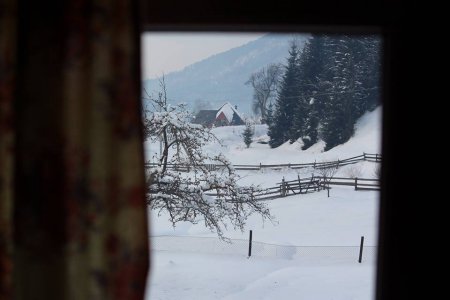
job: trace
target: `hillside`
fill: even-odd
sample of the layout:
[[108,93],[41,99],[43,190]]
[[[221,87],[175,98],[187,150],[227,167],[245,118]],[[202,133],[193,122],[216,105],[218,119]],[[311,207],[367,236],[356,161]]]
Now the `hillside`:
[[[234,164],[273,164],[296,163],[304,163],[316,161],[342,159],[360,155],[364,152],[369,153],[380,153],[381,149],[381,113],[382,111],[381,106],[370,112],[368,112],[359,119],[355,127],[356,128],[354,136],[347,142],[328,151],[324,152],[324,142],[320,141],[306,150],[301,150],[301,144],[298,142],[291,144],[287,142],[279,147],[273,149],[267,144],[258,143],[257,141],[267,142],[269,138],[267,135],[267,125],[256,125],[253,140],[256,141],[251,144],[250,148],[246,148],[242,136],[245,126],[232,126],[218,127],[211,130],[217,137],[221,141],[222,145],[215,143],[206,146],[204,150],[211,153],[223,153]],[[151,160],[151,153],[158,152],[159,146],[145,142],[145,149],[147,160]]]
[[[324,144],[320,142],[305,151],[301,150],[299,143],[290,144],[288,142],[277,148],[272,149],[266,144],[252,143],[249,149],[245,147],[242,136],[245,126],[230,126],[214,128],[213,133],[221,140],[222,146],[216,143],[208,145],[204,150],[209,153],[222,153],[234,164],[277,164],[319,162],[324,161],[342,159],[360,155],[364,152],[369,153],[380,153],[381,147],[381,106],[373,111],[367,113],[357,121],[355,134],[349,141],[326,152],[323,152]],[[296,170],[285,169],[283,170],[246,171],[240,171],[239,174],[242,178],[240,182],[244,185],[257,184],[263,187],[272,187],[284,177],[288,180],[296,179],[297,176],[306,177],[311,176],[311,170],[305,169]],[[179,224],[174,232],[172,226],[165,220],[158,217],[158,221],[152,228],[155,234],[166,234],[170,232],[183,235],[189,233],[215,235],[201,226],[193,226],[189,224]],[[360,163],[340,168],[336,176],[348,177],[349,169],[357,168],[360,173],[360,177],[369,178],[375,178],[375,169],[380,165],[370,162],[360,162]],[[256,125],[254,139],[264,140],[267,138],[265,125]],[[267,238],[269,242],[287,242],[287,240],[275,238],[269,229]],[[157,145],[146,144],[147,156],[158,149]],[[304,239],[291,238],[291,243],[305,243]],[[231,232],[232,236],[243,237],[240,232]],[[358,196],[371,195],[377,195],[377,193],[362,194]],[[372,235],[371,243],[375,243],[375,236]],[[312,194],[309,198],[322,197]],[[313,243],[319,242],[315,239],[308,242]],[[351,199],[356,195],[351,193]],[[259,222],[254,217],[256,224]],[[283,210],[282,215],[286,214]]]
[[[302,163],[314,161],[342,159],[354,156],[360,155],[364,152],[369,153],[380,153],[381,127],[381,106],[371,112],[368,112],[360,118],[356,124],[354,136],[347,142],[328,151],[324,152],[324,142],[320,141],[308,149],[303,151],[301,148],[302,144],[298,142],[291,144],[287,142],[277,148],[272,149],[268,144],[262,144],[255,142],[247,149],[243,141],[242,134],[245,127],[241,126],[221,127],[215,128],[211,131],[222,141],[224,147],[217,147],[217,145],[210,145],[209,151],[223,152],[226,156],[230,158],[234,164],[260,164]],[[254,141],[268,141],[267,130],[267,125],[255,125]]]
[[[199,224],[179,222],[174,229],[165,213],[149,212],[153,266],[152,274],[148,281],[147,299],[227,299],[231,300],[258,299],[314,299],[318,300],[341,299],[352,299],[367,300],[372,299],[375,285],[376,248],[378,236],[378,221],[379,191],[355,191],[353,187],[333,186],[329,198],[324,190],[308,194],[301,194],[267,201],[270,210],[275,218],[274,222],[263,223],[258,216],[249,217],[244,233],[229,226],[225,235],[232,239],[232,245],[219,241],[216,235],[205,228],[200,220]],[[212,129],[224,146],[208,145],[207,152],[223,152],[233,163],[254,164],[261,162],[282,163],[304,162],[340,159],[362,154],[362,152],[380,153],[381,137],[381,106],[367,113],[357,121],[355,135],[346,143],[323,153],[322,141],[305,151],[301,151],[299,143],[287,144],[271,150],[267,144],[254,143],[246,149],[241,136],[244,126],[224,127]],[[240,171],[241,184],[258,184],[264,187],[273,186],[283,178],[289,180],[312,175],[301,170],[281,169],[283,170]],[[336,176],[346,176],[350,167],[359,168],[363,177],[374,178],[374,170],[379,164],[372,162],[361,162],[357,164],[340,168]],[[248,231],[252,229],[255,255],[247,259]],[[267,139],[265,126],[260,125],[255,127],[255,139],[262,141]],[[365,237],[364,259],[358,264],[358,247],[361,235]],[[147,143],[146,150],[150,151],[151,147]]]
[[[293,37],[292,35],[269,34],[239,47],[217,54],[187,67],[180,71],[165,74],[165,79],[169,101],[173,103],[185,102],[193,109],[217,109],[227,101],[238,106],[239,110],[245,113],[251,113],[252,88],[244,84],[252,73],[271,63],[284,63],[288,54],[289,42]],[[151,94],[159,91],[159,83],[157,79],[144,81],[144,86]],[[296,35],[301,47],[308,35]]]

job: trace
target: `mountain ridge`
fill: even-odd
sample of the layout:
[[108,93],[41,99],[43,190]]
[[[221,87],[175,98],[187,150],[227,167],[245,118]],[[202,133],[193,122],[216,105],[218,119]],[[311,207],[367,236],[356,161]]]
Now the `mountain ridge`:
[[[164,75],[168,100],[170,104],[186,103],[190,110],[197,111],[201,109],[217,109],[227,101],[238,106],[239,110],[245,114],[250,114],[253,91],[251,87],[245,84],[252,73],[271,63],[284,63],[288,55],[289,41],[296,38],[300,47],[303,46],[309,35],[303,34],[276,34],[270,33],[238,47],[216,54],[190,65],[179,71],[175,71]],[[159,79],[148,79],[143,81],[143,86],[148,93],[155,95],[159,90]]]

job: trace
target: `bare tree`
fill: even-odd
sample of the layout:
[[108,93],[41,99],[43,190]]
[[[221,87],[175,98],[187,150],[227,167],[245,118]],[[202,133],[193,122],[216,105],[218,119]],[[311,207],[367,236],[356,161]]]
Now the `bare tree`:
[[316,172],[322,177],[323,181],[323,187],[328,189],[328,196],[329,198],[330,183],[332,179],[337,172],[339,167],[339,165],[338,161],[322,161],[316,169]]
[[[252,186],[243,187],[238,185],[239,178],[230,162],[221,154],[212,156],[202,152],[203,146],[211,142],[219,142],[209,129],[197,124],[189,123],[190,116],[183,105],[171,106],[167,104],[166,90],[163,78],[161,84],[161,91],[156,99],[151,99],[154,108],[153,112],[147,111],[144,118],[145,139],[155,142],[162,139],[162,149],[159,159],[159,165],[149,170],[147,175],[148,185],[147,201],[151,209],[167,213],[173,225],[180,221],[187,221],[193,223],[203,222],[206,227],[216,232],[220,238],[225,239],[223,231],[229,222],[236,229],[243,230],[247,218],[254,213],[259,214],[265,219],[272,219],[266,204],[255,199],[255,193],[261,191],[260,187]],[[181,172],[173,167],[181,167],[186,166],[189,172]],[[211,171],[211,165],[215,166],[215,170]]]
[[252,86],[254,90],[253,101],[253,112],[261,114],[262,123],[266,123],[267,117],[267,106],[270,99],[274,96],[278,86],[282,73],[282,64],[269,64],[269,65],[256,72],[251,75],[246,84]]

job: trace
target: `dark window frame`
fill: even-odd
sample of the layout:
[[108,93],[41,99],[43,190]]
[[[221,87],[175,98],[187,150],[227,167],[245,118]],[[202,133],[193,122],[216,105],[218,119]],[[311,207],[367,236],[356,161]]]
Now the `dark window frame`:
[[[405,21],[404,4],[399,1],[390,0],[374,1],[349,0],[341,1],[332,0],[308,1],[299,0],[293,1],[258,1],[254,0],[240,1],[202,0],[157,0],[149,1],[141,0],[140,10],[141,32],[148,31],[258,32],[297,32],[320,33],[379,34],[383,37],[383,54],[382,103],[383,107],[382,136],[382,150],[383,156],[379,213],[379,225],[378,254],[375,299],[404,299],[408,291],[413,292],[408,276],[412,275],[411,261],[401,249],[412,240],[410,225],[413,221],[411,211],[399,197],[412,199],[412,192],[406,192],[401,188],[401,184],[391,184],[409,175],[406,166],[407,159],[402,152],[403,147],[412,143],[404,133],[408,122],[401,124],[395,120],[400,115],[405,116],[404,106],[407,102],[404,92],[405,60],[403,50],[402,27]],[[405,114],[411,121],[413,117],[409,108]],[[410,257],[413,252],[409,249]]]

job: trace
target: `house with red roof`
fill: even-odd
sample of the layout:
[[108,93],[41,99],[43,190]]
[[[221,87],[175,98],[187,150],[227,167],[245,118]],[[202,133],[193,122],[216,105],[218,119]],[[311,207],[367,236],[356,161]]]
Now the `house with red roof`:
[[214,127],[224,126],[239,125],[246,125],[243,116],[238,112],[237,107],[232,105],[228,102],[227,102],[217,110],[200,110],[194,118],[192,123],[196,124],[200,124],[204,126],[209,128]]

